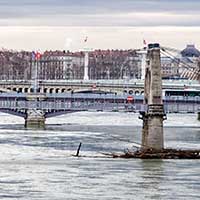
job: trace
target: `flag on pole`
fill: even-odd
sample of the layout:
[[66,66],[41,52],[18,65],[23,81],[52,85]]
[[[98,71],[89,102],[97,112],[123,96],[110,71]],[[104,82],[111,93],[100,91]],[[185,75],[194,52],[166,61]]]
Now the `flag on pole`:
[[34,51],[32,51],[32,58],[34,61],[36,56]]
[[39,52],[37,52],[36,55],[36,60],[39,60],[41,58],[42,54]]
[[33,51],[32,52],[32,59],[35,60],[39,60],[41,58],[42,54],[38,51],[37,52]]

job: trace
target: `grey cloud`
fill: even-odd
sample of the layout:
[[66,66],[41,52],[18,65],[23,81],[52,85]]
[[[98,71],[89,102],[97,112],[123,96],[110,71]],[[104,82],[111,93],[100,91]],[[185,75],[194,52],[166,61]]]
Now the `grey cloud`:
[[24,18],[20,20],[16,19],[11,20],[7,19],[0,20],[0,25],[5,26],[13,26],[11,25],[19,26],[23,24],[25,26],[123,26],[161,26],[200,26],[200,22],[199,21],[200,15],[162,15],[162,12],[161,15],[157,14],[150,14],[140,15],[136,14],[128,15],[124,14],[120,15],[115,14],[115,15],[111,14],[101,15],[85,15],[81,16],[75,15],[59,15],[52,17],[47,15],[46,17],[40,18],[35,18],[31,17],[27,18]]
[[[183,0],[165,1],[167,0],[19,0],[21,1],[13,0],[0,0],[0,25],[36,25],[59,26],[131,26],[162,26],[160,25],[169,26],[200,26],[200,19],[198,14],[200,9],[200,1],[196,0],[187,1]],[[151,13],[169,13],[174,14],[172,18],[167,17],[159,18],[154,17],[150,21],[148,15]],[[125,15],[129,13],[144,13],[144,17],[138,18],[134,16],[128,16],[122,17],[121,14]]]
[[199,12],[200,6],[200,1],[196,0],[192,0],[188,1],[184,0],[155,0],[22,0],[18,1],[14,0],[0,0],[0,7],[5,6],[8,10],[10,6],[13,7],[20,11],[26,9],[30,11],[30,13],[32,9],[36,14],[41,11],[52,13],[54,7],[54,11],[58,11],[64,12],[64,9],[68,13],[73,14],[73,13],[77,14],[81,14],[86,12],[91,13],[98,12],[96,13],[105,12],[127,12],[131,11],[140,12],[162,12],[166,11],[171,12]]

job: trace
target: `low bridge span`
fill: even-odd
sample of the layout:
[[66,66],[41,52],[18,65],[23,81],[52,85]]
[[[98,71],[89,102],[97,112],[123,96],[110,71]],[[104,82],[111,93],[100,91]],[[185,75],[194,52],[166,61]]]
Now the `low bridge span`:
[[[60,94],[35,94],[29,95],[21,93],[0,93],[0,111],[3,112],[8,113],[19,116],[24,118],[26,122],[45,121],[46,118],[72,112],[85,111],[110,111],[133,112],[137,112],[146,111],[147,107],[143,103],[143,95],[127,95],[107,94],[84,94],[80,93]],[[200,109],[200,97],[191,97],[179,98],[171,97],[167,97],[163,99],[164,105],[164,111],[167,113],[198,113]]]

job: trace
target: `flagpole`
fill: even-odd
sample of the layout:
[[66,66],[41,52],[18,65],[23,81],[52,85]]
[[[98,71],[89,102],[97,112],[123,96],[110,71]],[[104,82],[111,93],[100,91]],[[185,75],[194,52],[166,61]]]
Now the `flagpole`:
[[35,66],[35,70],[34,74],[35,72],[35,76],[34,79],[35,77],[34,82],[34,93],[37,93],[38,85],[37,70],[38,72],[38,60],[36,60]]
[[85,53],[84,62],[84,80],[89,80],[88,70],[89,56],[89,52],[87,51],[83,52]]
[[[89,52],[87,48],[84,48],[84,75],[83,79],[85,80],[89,80],[88,66],[89,62]],[[88,38],[87,36],[84,40],[85,45],[86,44],[88,39]]]
[[39,52],[32,52],[32,58],[34,62],[34,68],[33,75],[34,73],[33,82],[33,92],[36,93],[37,93],[38,89],[38,70],[39,60],[41,57],[41,53]]

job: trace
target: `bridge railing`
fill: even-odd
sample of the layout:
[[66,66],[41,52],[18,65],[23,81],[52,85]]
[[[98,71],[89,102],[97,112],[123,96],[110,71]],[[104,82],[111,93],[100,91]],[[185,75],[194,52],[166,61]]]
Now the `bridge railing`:
[[53,101],[31,101],[21,100],[17,101],[13,100],[0,100],[0,109],[15,109],[26,110],[31,109],[52,110],[93,110],[91,109],[98,110],[119,110],[130,109],[134,110],[135,108],[132,104],[128,103],[107,102],[91,101],[61,101],[57,100]]
[[[60,95],[49,97],[42,100],[38,99],[31,100],[27,100],[26,98],[18,96],[12,96],[6,97],[0,95],[0,110],[7,109],[12,109],[12,110],[16,109],[21,110],[36,109],[43,110],[46,112],[56,111],[63,110],[103,110],[118,110],[135,111],[146,110],[146,108],[143,104],[143,96],[134,96],[133,101],[128,101],[126,96],[120,95],[106,94],[89,94],[85,95],[81,94],[75,94],[64,96],[60,94]],[[177,98],[171,97],[167,97],[169,98],[164,99],[164,104],[165,112],[198,112],[200,109],[200,98],[198,97]]]

